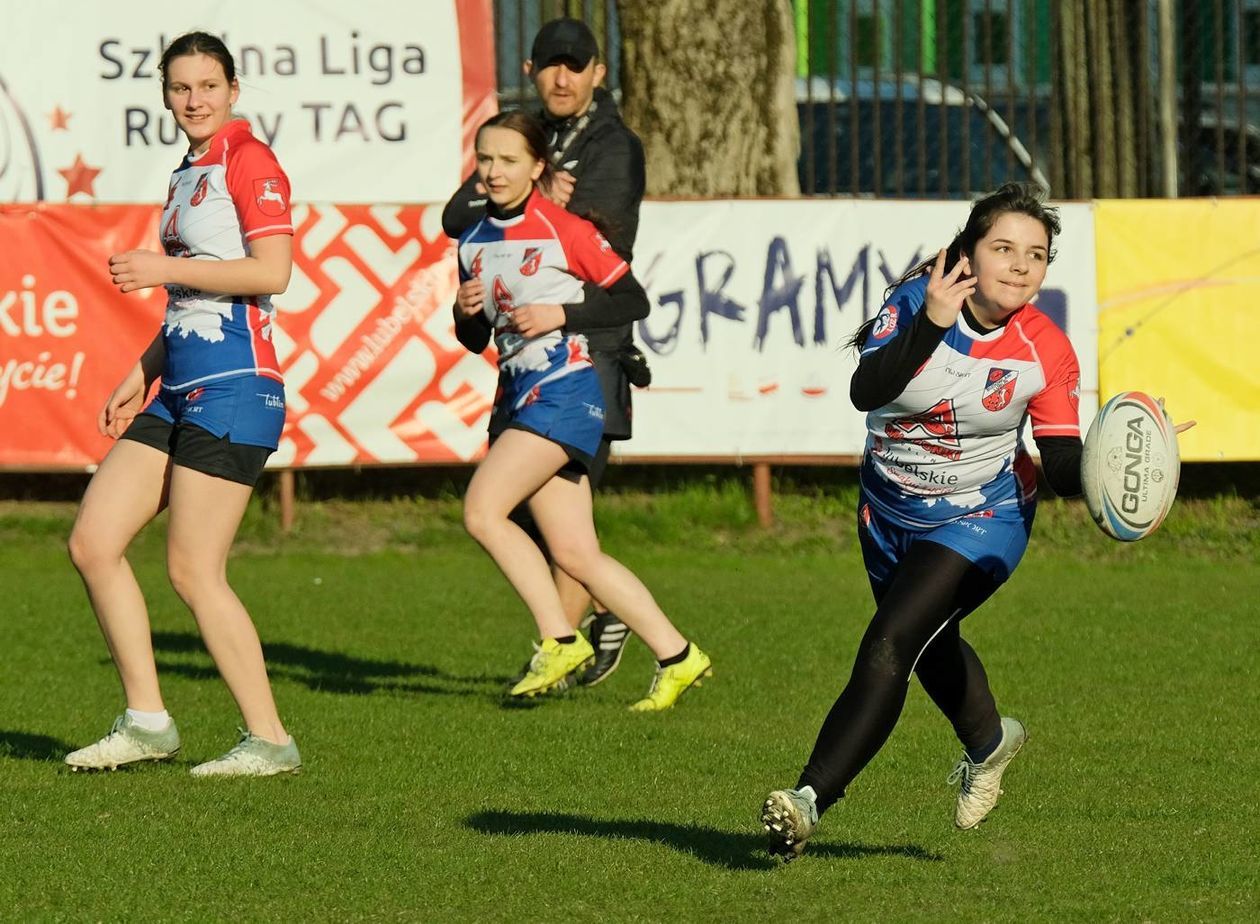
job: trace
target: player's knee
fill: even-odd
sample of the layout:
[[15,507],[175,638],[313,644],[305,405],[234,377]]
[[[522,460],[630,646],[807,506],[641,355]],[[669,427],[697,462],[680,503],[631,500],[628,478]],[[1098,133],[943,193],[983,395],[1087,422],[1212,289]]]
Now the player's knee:
[[68,555],[76,569],[83,575],[87,575],[104,565],[121,557],[119,550],[111,548],[89,529],[76,524],[67,542]]
[[168,579],[178,596],[188,605],[192,605],[198,594],[208,587],[213,581],[213,574],[209,572],[191,556],[177,551],[168,551],[167,566]]
[[601,555],[598,545],[568,541],[552,542],[548,547],[554,563],[561,569],[580,583],[585,583],[598,563]]
[[463,513],[463,525],[468,534],[474,539],[483,544],[495,526],[504,523],[504,518],[484,504],[473,501],[465,501]]

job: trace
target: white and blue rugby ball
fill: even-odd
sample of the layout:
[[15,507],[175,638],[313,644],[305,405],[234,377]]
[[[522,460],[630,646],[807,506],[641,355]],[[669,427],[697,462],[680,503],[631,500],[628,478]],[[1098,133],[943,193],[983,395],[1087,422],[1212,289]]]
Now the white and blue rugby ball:
[[1178,486],[1180,464],[1177,440],[1173,424],[1162,406],[1146,393],[1132,391],[1118,394],[1104,404],[1087,432],[1082,453],[1082,488],[1087,507],[1093,519],[1105,534],[1122,541],[1136,541],[1150,535],[1162,522],[1173,504]]

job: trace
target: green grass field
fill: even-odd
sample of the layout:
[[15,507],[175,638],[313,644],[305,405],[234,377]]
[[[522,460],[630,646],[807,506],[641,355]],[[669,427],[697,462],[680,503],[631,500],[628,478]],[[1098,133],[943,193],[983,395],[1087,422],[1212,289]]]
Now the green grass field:
[[1012,583],[967,624],[1003,709],[1027,722],[1032,740],[1006,776],[1004,800],[978,832],[952,830],[953,791],[944,781],[959,753],[951,731],[916,684],[894,737],[825,820],[803,860],[781,868],[763,854],[756,815],[766,791],[793,782],[846,675],[871,606],[852,534],[851,490],[779,497],[776,530],[758,532],[742,488],[726,482],[665,494],[625,493],[600,503],[605,545],[639,571],[677,622],[713,655],[716,676],[666,715],[643,716],[625,710],[650,682],[651,656],[637,641],[608,683],[528,708],[505,707],[500,691],[527,654],[531,624],[492,565],[461,532],[454,499],[306,503],[294,534],[279,536],[273,511],[258,503],[244,524],[230,573],[262,633],[282,712],[302,747],[306,768],[296,779],[194,782],[186,770],[232,745],[237,715],[186,613],[163,578],[161,522],[139,540],[131,558],[149,598],[164,692],[184,735],[184,751],[174,764],[100,775],[66,773],[60,757],[104,733],[122,705],[115,675],[63,545],[74,513],[70,504],[0,502],[3,670],[0,693],[0,918],[16,920],[455,920],[1252,921],[1260,895],[1259,512],[1247,499],[1188,500],[1153,538],[1127,547],[1103,538],[1074,503],[1044,503],[1032,549]]

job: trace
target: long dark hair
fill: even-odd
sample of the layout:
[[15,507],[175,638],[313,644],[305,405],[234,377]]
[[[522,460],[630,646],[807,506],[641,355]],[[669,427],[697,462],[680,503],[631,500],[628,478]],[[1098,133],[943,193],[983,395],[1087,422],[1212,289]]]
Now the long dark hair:
[[477,141],[485,129],[493,127],[502,127],[517,132],[524,139],[527,151],[530,155],[544,164],[543,172],[536,183],[548,180],[555,171],[550,159],[544,126],[538,118],[522,110],[505,110],[489,118],[479,126],[476,136]]
[[[1047,233],[1047,263],[1052,262],[1056,254],[1052,246],[1055,236],[1060,233],[1061,227],[1057,208],[1047,205],[1045,201],[1045,192],[1036,185],[1019,183],[1008,183],[974,203],[965,225],[956,235],[946,250],[944,271],[947,275],[964,255],[971,259],[978,242],[985,237],[1002,215],[1010,213],[1022,214],[1041,222]],[[931,273],[936,260],[936,253],[908,271],[885,290],[884,297],[885,303],[895,289],[914,278]],[[871,318],[861,325],[850,340],[848,345],[861,349],[878,318]]]
[[236,76],[233,56],[219,37],[203,31],[192,31],[176,37],[162,54],[158,67],[164,90],[167,82],[167,70],[171,61],[176,58],[189,55],[204,54],[218,61],[223,69],[228,83],[235,81]]

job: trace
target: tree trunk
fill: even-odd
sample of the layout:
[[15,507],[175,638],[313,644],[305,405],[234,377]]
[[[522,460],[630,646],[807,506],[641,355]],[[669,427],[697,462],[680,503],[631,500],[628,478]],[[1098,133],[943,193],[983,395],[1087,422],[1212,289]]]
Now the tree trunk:
[[1056,45],[1064,163],[1055,174],[1061,181],[1052,192],[1058,197],[1077,198],[1134,196],[1138,193],[1137,89],[1133,76],[1141,65],[1133,59],[1138,47],[1131,30],[1140,21],[1134,0],[1063,0],[1058,4]]
[[622,41],[622,110],[628,125],[639,134],[645,146],[648,194],[662,196],[798,196],[796,165],[800,145],[794,93],[795,38],[790,0],[617,0]]

